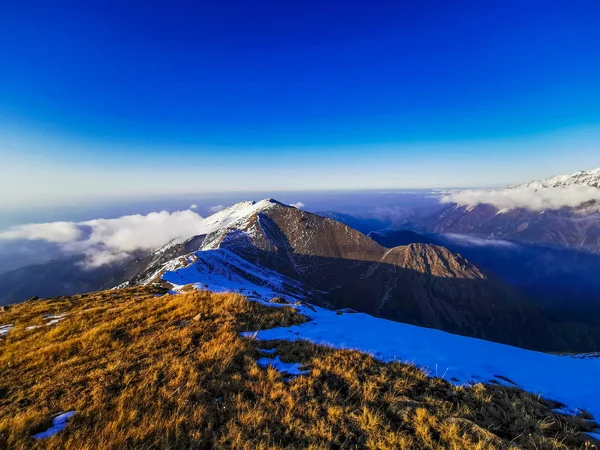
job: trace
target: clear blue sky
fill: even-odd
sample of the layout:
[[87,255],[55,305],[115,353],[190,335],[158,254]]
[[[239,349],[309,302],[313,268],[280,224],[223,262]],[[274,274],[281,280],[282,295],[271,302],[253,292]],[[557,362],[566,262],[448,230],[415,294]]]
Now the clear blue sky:
[[514,182],[600,165],[600,1],[565,0],[322,2],[193,1],[181,2],[86,0],[5,0],[0,3],[0,164],[3,174],[1,206],[17,202],[62,201],[78,198],[204,191],[466,186]]

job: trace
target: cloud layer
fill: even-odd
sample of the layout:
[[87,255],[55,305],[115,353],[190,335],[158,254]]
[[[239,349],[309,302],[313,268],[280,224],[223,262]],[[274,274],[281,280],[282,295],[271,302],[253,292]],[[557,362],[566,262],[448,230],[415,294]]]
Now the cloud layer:
[[512,242],[504,240],[492,239],[487,239],[474,236],[459,234],[447,233],[442,236],[454,242],[459,244],[479,247],[483,246],[487,246],[507,248],[518,248],[518,245]]
[[175,239],[186,238],[208,231],[201,216],[190,210],[171,212],[164,211],[151,213],[146,215],[130,215],[112,219],[99,219],[83,222],[61,222],[21,225],[0,233],[0,239],[11,240],[23,239],[28,240],[40,240],[60,244],[63,251],[70,254],[77,253],[83,253],[86,257],[86,264],[91,267],[95,267],[115,262],[137,251],[144,250],[153,250]]
[[463,206],[475,206],[479,204],[490,204],[499,209],[525,208],[536,211],[566,207],[576,207],[588,201],[595,201],[600,205],[600,189],[589,186],[576,185],[535,190],[528,188],[520,188],[493,190],[465,190],[446,195],[441,198],[441,203],[456,203]]

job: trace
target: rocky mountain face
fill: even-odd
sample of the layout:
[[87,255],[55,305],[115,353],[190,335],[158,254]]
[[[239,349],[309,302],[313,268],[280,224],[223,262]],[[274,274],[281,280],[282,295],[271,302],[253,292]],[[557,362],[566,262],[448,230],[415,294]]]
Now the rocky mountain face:
[[[565,247],[600,253],[600,213],[596,200],[588,200],[574,207],[562,207],[558,209],[534,210],[524,208],[500,209],[490,204],[481,203],[476,205],[451,204],[442,210],[420,220],[414,228],[418,231],[432,233],[445,233],[468,234],[494,239],[502,239],[531,244],[542,244]],[[579,172],[568,175],[560,175],[519,185],[510,186],[505,192],[513,190],[522,190],[554,192],[563,188],[579,188],[600,189],[600,168],[592,170]]]
[[[394,320],[525,347],[556,350],[570,347],[569,343],[557,336],[552,325],[543,312],[512,288],[482,271],[460,256],[440,246],[419,243],[387,249],[359,232],[339,222],[284,205],[272,200],[265,200],[254,212],[205,237],[198,256],[207,251],[225,250],[258,267],[270,270],[290,279],[299,281],[312,295],[311,301],[334,308],[349,308]],[[204,257],[188,264],[198,265],[192,272],[206,273]],[[179,278],[168,275],[171,281]]]

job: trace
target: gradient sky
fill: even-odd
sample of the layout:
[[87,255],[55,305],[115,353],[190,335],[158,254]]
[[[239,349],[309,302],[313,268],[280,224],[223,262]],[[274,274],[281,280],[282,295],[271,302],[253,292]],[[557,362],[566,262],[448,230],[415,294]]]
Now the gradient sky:
[[50,1],[4,0],[0,5],[0,209],[29,205],[194,192],[492,186],[600,166],[600,2],[595,0],[415,1],[353,2],[192,1],[188,2],[54,0]]

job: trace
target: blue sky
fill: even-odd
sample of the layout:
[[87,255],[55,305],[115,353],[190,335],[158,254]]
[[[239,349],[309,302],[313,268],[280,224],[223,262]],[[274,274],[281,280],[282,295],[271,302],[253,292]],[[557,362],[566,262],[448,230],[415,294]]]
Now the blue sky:
[[62,0],[39,2],[8,0],[0,4],[0,164],[2,168],[0,208],[37,202],[58,203],[89,199],[198,192],[477,186],[516,182],[600,165],[600,26],[600,3],[595,1],[526,1],[312,2],[183,2]]

